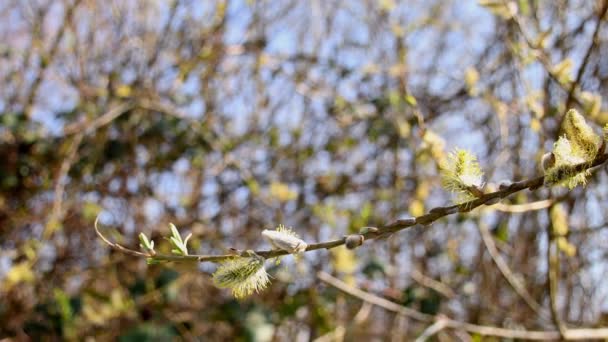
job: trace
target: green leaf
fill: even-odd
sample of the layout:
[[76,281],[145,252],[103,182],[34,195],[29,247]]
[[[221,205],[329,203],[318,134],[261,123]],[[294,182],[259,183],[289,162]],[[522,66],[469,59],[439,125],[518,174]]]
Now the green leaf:
[[140,246],[141,249],[148,252],[154,252],[154,241],[149,240],[146,235],[143,232],[139,234]]
[[168,239],[172,247],[171,252],[177,255],[181,255],[185,256],[188,255],[187,244],[186,246],[187,242],[192,235],[191,233],[187,236],[185,240],[182,240],[182,238],[174,224],[170,223],[169,225],[171,230],[172,235]]
[[177,241],[181,241],[181,237],[176,227],[173,223],[169,223],[170,229],[173,237],[177,239],[179,240]]

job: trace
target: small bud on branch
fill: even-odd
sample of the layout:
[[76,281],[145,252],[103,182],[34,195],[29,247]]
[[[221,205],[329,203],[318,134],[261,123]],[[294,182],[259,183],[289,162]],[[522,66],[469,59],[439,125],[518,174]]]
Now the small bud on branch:
[[290,229],[283,226],[284,225],[279,225],[276,230],[263,230],[262,235],[269,241],[273,248],[283,250],[291,254],[295,254],[303,252],[307,249],[307,243],[300,239],[298,235]]

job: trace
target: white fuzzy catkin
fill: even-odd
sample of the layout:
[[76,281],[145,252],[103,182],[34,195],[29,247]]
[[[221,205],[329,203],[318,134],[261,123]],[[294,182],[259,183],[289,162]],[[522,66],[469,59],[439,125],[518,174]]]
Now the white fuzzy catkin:
[[289,253],[300,253],[305,251],[307,247],[307,243],[302,240],[296,234],[290,230],[281,226],[276,230],[268,230],[266,229],[262,231],[262,235],[269,241],[273,248],[283,250]]

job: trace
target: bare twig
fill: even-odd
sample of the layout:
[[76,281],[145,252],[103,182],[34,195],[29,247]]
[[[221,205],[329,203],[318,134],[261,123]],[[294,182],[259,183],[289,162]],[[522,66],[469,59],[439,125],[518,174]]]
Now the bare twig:
[[[422,313],[361,290],[355,287],[349,285],[325,272],[319,272],[317,275],[320,280],[332,286],[345,293],[390,311],[422,322],[429,323],[442,319],[445,323],[445,328],[455,329],[486,336],[492,336],[511,339],[544,340],[560,340],[562,336],[559,331],[542,331],[518,330],[472,324],[451,319],[445,316],[434,316]],[[570,329],[565,332],[563,338],[569,340],[580,340],[603,339],[608,338],[608,328],[599,328],[597,329]]]
[[57,33],[48,53],[46,55],[42,56],[45,61],[40,67],[32,84],[29,88],[27,95],[25,96],[24,111],[25,115],[28,119],[31,118],[33,106],[39,89],[48,67],[54,60],[59,49],[59,45],[64,35],[72,20],[76,10],[82,0],[75,0],[72,5],[71,5],[66,8],[64,20]]
[[396,313],[422,322],[431,322],[434,320],[434,316],[427,314],[418,311],[395,303],[367,292],[355,287],[353,287],[325,272],[321,271],[316,275],[320,280],[332,286],[345,293],[358,298],[362,300]]
[[412,269],[410,273],[411,278],[421,285],[432,289],[448,299],[452,299],[456,297],[456,293],[448,286],[441,282],[427,276],[415,269]]
[[608,228],[608,222],[605,222],[597,226],[592,227],[588,227],[577,229],[570,229],[568,232],[567,236],[574,236],[579,235],[592,234],[600,232],[607,228]]
[[[568,94],[566,102],[565,108],[570,108],[575,96],[576,89],[580,84],[583,75],[590,58],[592,52],[599,42],[598,39],[600,28],[602,22],[604,17],[608,11],[608,0],[603,0],[602,6],[599,10],[597,21],[595,26],[590,45],[589,46],[584,57],[575,80],[571,85]],[[566,115],[562,116],[562,122],[565,116]]]
[[[570,88],[567,88],[560,80],[557,74],[553,71],[551,63],[551,59],[549,55],[543,48],[543,47],[533,42],[533,40],[529,37],[524,29],[524,25],[518,16],[513,16],[511,19],[521,34],[529,48],[537,52],[536,57],[547,73],[550,78],[561,88],[566,92],[570,92]],[[570,103],[574,102],[579,105],[583,103],[575,96],[574,92],[573,95],[570,99]],[[561,128],[561,125],[556,126]]]
[[98,218],[95,219],[94,225],[95,231],[100,238],[108,245],[113,248],[122,252],[126,254],[141,257],[150,257],[151,255],[129,249],[117,243],[112,242],[105,237],[99,230],[98,225]]
[[82,122],[76,123],[69,125],[64,128],[64,132],[65,136],[81,132],[88,135],[99,128],[108,124],[122,115],[127,112],[135,106],[130,103],[122,103],[111,109],[102,115],[89,122]]
[[339,325],[341,326],[336,327],[336,329],[329,332],[313,340],[313,342],[326,342],[343,341],[346,330],[343,326]]
[[484,224],[479,224],[478,229],[482,238],[482,240],[486,248],[492,259],[501,273],[513,289],[536,314],[542,314],[541,307],[534,299],[524,286],[511,270],[506,262],[502,257],[499,252],[490,233]]
[[545,209],[551,206],[555,201],[554,199],[548,199],[528,203],[520,204],[508,204],[498,203],[493,207],[497,210],[502,212],[513,213],[522,213],[539,210]]
[[449,320],[447,320],[443,317],[439,317],[435,322],[426,329],[423,332],[418,338],[416,338],[415,342],[422,342],[426,341],[433,336],[442,330],[449,326]]
[[[526,189],[535,190],[543,186],[545,179],[543,175],[538,177],[513,183],[509,186],[494,192],[482,194],[477,198],[468,202],[445,207],[438,207],[431,209],[429,213],[415,218],[401,219],[396,220],[378,228],[370,229],[361,233],[365,240],[378,239],[402,230],[410,228],[419,224],[427,226],[441,218],[457,213],[465,213],[486,204],[490,205],[495,204],[496,199],[501,199]],[[189,262],[219,262],[237,257],[241,254],[210,255],[163,255],[157,254],[150,257],[156,261]],[[314,243],[308,244],[305,252],[323,249],[330,249],[344,245],[346,241],[345,237],[342,238],[318,243]],[[608,154],[601,154],[591,163],[585,162],[572,167],[572,172],[579,172],[591,169],[605,163],[608,158]],[[265,258],[273,258],[279,256],[290,254],[289,252],[282,250],[261,250],[254,253]]]
[[68,173],[76,158],[78,149],[83,138],[83,134],[79,133],[72,139],[65,158],[62,163],[55,183],[53,205],[51,213],[44,230],[43,237],[46,241],[58,228],[63,215],[63,197],[67,180]]
[[560,271],[559,258],[559,250],[556,245],[554,237],[550,228],[547,232],[548,241],[547,246],[547,253],[546,257],[548,266],[547,271],[547,284],[548,288],[551,317],[554,324],[558,329],[562,338],[565,338],[566,331],[567,329],[564,323],[561,319],[559,315],[557,299],[558,285],[558,280]]

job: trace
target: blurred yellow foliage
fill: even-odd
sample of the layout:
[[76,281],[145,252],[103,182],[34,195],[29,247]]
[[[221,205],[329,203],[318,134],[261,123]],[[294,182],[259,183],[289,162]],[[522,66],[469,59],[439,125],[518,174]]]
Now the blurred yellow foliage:
[[270,195],[274,198],[282,202],[286,202],[297,198],[298,194],[297,192],[289,188],[290,187],[286,184],[278,182],[273,182],[270,186]]
[[425,211],[425,207],[423,202],[418,199],[414,199],[411,203],[409,207],[409,212],[412,216],[416,217],[421,216],[423,215]]
[[3,286],[1,286],[5,289],[9,289],[18,284],[24,282],[33,282],[35,279],[35,275],[32,270],[31,263],[28,261],[23,261],[12,266],[6,275]]
[[129,309],[134,305],[133,301],[124,294],[121,289],[116,288],[112,290],[108,299],[104,300],[88,295],[83,296],[83,306],[82,311],[85,319],[97,325],[104,325],[108,320],[123,315],[121,314],[129,313]]
[[357,264],[357,260],[356,255],[354,251],[350,250],[343,246],[341,246],[331,250],[332,258],[332,265],[335,270],[336,271],[345,275],[344,281],[351,285],[354,285],[354,279],[353,274],[356,270]]
[[572,76],[573,62],[571,58],[566,58],[554,66],[551,71],[561,84],[566,84],[572,81]]
[[118,86],[116,89],[116,94],[118,97],[125,98],[129,97],[132,93],[132,88],[128,85],[123,85],[125,84]]

